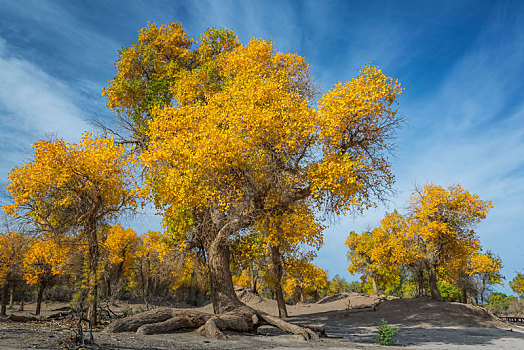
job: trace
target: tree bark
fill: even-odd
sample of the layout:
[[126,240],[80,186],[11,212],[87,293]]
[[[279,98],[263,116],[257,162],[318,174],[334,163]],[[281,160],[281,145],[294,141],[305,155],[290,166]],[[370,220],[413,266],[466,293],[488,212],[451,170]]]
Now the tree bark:
[[10,292],[9,299],[9,307],[12,308],[13,308],[14,304],[14,297],[15,287],[16,287],[15,283],[13,283],[10,285],[10,289],[9,294]]
[[243,305],[237,296],[234,290],[232,279],[229,267],[229,251],[227,243],[227,239],[223,239],[215,238],[206,248],[208,256],[208,261],[210,280],[211,298],[215,315],[216,314],[220,314],[231,310],[236,307]]
[[7,282],[4,286],[3,293],[2,292],[1,308],[0,315],[6,315],[7,310],[8,294],[9,291],[8,290],[9,286]]
[[251,275],[251,291],[256,294],[258,294],[257,279],[257,274],[255,273],[254,262],[252,262],[252,265],[250,269]]
[[461,301],[463,304],[467,304],[467,290],[465,286],[464,286],[460,289],[462,289],[461,297]]
[[37,303],[35,315],[40,315],[41,308],[41,304],[43,299],[43,295],[46,285],[46,283],[42,281],[42,282],[39,283],[37,295]]
[[424,269],[420,267],[418,269],[417,267],[418,285],[418,296],[426,295],[425,281],[424,274]]
[[484,295],[486,291],[486,281],[483,277],[482,281],[482,285],[480,293],[481,305],[482,306],[484,306]]
[[287,318],[288,316],[286,305],[284,299],[282,288],[282,280],[283,270],[281,256],[278,246],[271,246],[271,251],[272,271],[274,279],[274,284],[273,286],[277,302],[278,309],[280,318]]
[[89,259],[88,264],[89,268],[88,281],[88,292],[87,297],[89,305],[87,317],[93,326],[97,324],[97,310],[98,288],[98,280],[97,271],[99,256],[99,251],[97,231],[97,226],[95,222],[91,221],[86,224],[86,232],[88,243],[89,253]]
[[443,300],[438,290],[437,285],[437,280],[436,269],[434,265],[433,264],[429,264],[429,282],[431,297],[433,299],[441,301]]
[[376,277],[374,273],[372,273],[371,276],[372,286],[374,294],[374,295],[378,295],[379,293],[376,281]]

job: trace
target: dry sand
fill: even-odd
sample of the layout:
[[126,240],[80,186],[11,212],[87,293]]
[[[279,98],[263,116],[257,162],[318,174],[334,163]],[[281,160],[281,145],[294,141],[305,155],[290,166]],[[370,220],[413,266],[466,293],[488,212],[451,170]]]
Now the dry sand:
[[[196,334],[183,332],[164,335],[138,335],[134,333],[106,334],[98,331],[94,333],[96,344],[102,349],[287,349],[383,349],[384,347],[377,344],[377,326],[383,317],[389,324],[398,328],[398,345],[388,348],[418,349],[524,349],[524,328],[507,324],[496,319],[484,310],[474,306],[455,303],[433,301],[427,298],[407,299],[398,299],[382,301],[373,312],[370,307],[381,301],[378,297],[350,293],[334,297],[319,303],[288,306],[289,321],[298,324],[325,328],[328,337],[315,342],[306,342],[268,326],[260,327],[258,335],[228,333],[229,340],[223,341],[206,338]],[[62,340],[67,340],[73,334],[71,330],[64,329],[65,324],[56,322],[36,323],[20,323],[6,322],[4,317],[0,321],[0,349],[50,349],[65,348]],[[244,302],[254,308],[276,315],[277,310],[275,301],[262,298],[242,290],[239,295]],[[145,306],[123,304],[113,309],[132,308],[136,310]],[[55,304],[44,305],[44,315],[59,306]],[[26,305],[25,315],[34,310],[34,305]],[[197,309],[210,312],[211,304]]]

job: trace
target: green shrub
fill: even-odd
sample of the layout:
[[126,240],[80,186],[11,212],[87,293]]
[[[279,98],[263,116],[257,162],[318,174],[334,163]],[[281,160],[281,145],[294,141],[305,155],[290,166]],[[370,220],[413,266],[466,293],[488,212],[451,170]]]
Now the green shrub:
[[378,332],[379,334],[378,340],[381,345],[391,345],[395,343],[396,343],[396,339],[395,339],[398,333],[398,329],[392,326],[388,325],[387,321],[386,320],[382,318],[378,328]]

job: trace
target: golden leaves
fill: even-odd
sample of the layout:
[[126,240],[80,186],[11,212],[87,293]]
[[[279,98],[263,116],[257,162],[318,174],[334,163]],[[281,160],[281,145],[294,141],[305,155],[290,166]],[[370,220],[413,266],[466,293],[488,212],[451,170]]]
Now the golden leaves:
[[39,282],[44,281],[48,282],[55,275],[65,274],[69,268],[69,262],[72,246],[66,242],[59,243],[53,239],[45,239],[37,238],[31,242],[29,247],[24,254],[23,264],[24,268],[23,277],[28,284],[33,285]]
[[13,215],[26,215],[32,219],[34,223],[46,230],[52,231],[62,225],[84,225],[88,214],[94,210],[105,213],[105,219],[114,218],[121,207],[132,207],[136,205],[135,193],[134,172],[124,146],[115,144],[112,138],[93,137],[86,132],[78,144],[69,144],[62,140],[48,141],[37,141],[34,146],[34,152],[32,161],[13,168],[8,177],[9,183],[5,189],[13,199],[13,203],[3,207],[6,212]]
[[493,207],[491,201],[485,201],[463,189],[460,185],[445,187],[433,185],[428,185],[421,189],[416,189],[411,198],[411,210],[404,217],[396,212],[386,215],[381,222],[381,226],[363,234],[350,233],[346,243],[349,248],[348,257],[350,264],[348,270],[352,273],[358,272],[367,274],[374,273],[380,276],[391,276],[403,266],[435,267],[441,280],[453,283],[463,274],[470,275],[488,273],[495,278],[502,266],[499,260],[490,255],[481,254],[479,238],[472,228],[477,223],[484,219],[489,211]]

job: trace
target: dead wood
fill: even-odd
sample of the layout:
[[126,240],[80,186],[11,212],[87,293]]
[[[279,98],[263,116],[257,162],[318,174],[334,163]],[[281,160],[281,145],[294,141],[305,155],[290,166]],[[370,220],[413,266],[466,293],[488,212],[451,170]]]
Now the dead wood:
[[45,317],[44,316],[44,320],[50,320],[57,319],[65,317],[72,315],[72,311],[70,310],[68,311],[63,311],[51,314]]
[[[173,328],[171,327],[176,327],[176,322],[170,323],[163,323],[167,321],[176,318],[184,319],[185,318],[194,318],[198,319],[202,317],[207,319],[211,317],[211,315],[196,311],[191,311],[191,312],[169,308],[158,308],[138,314],[114,321],[105,328],[104,332],[110,333],[127,332],[136,332],[141,327],[145,325],[162,324],[164,325],[158,325],[156,329],[161,333],[169,332],[176,329],[183,328],[196,328],[199,326],[191,327],[187,327],[183,326],[185,321],[180,321],[180,328]],[[149,328],[145,327],[140,332],[150,332]],[[146,334],[154,334],[152,333],[143,333]],[[155,328],[156,327],[152,327],[151,330]]]
[[223,331],[229,330],[243,333],[250,332],[256,333],[257,328],[261,325],[268,324],[279,328],[284,331],[298,336],[305,340],[318,340],[319,336],[311,329],[289,323],[281,319],[253,309],[244,305],[242,305],[226,313],[215,315],[208,314],[196,311],[180,310],[169,308],[160,308],[114,321],[104,329],[104,332],[110,333],[123,332],[136,332],[142,334],[153,334],[168,333],[183,329],[196,329],[196,332],[205,336],[218,339],[228,339]]
[[32,316],[22,315],[10,314],[7,319],[13,322],[24,322],[45,321],[54,320],[66,317],[71,315],[72,311],[70,310],[68,311],[64,311],[58,312],[45,316]]
[[269,324],[279,328],[280,329],[289,333],[300,336],[305,340],[319,340],[318,335],[310,329],[305,327],[302,327],[292,324],[281,319],[262,312],[258,312],[259,316],[265,321]]
[[205,314],[180,314],[176,316],[162,322],[145,324],[139,327],[136,332],[140,334],[155,334],[170,333],[177,330],[184,329],[195,329],[205,324],[211,317],[211,315]]
[[41,318],[36,316],[28,316],[22,315],[10,314],[7,318],[7,320],[14,322],[24,322],[41,321]]

